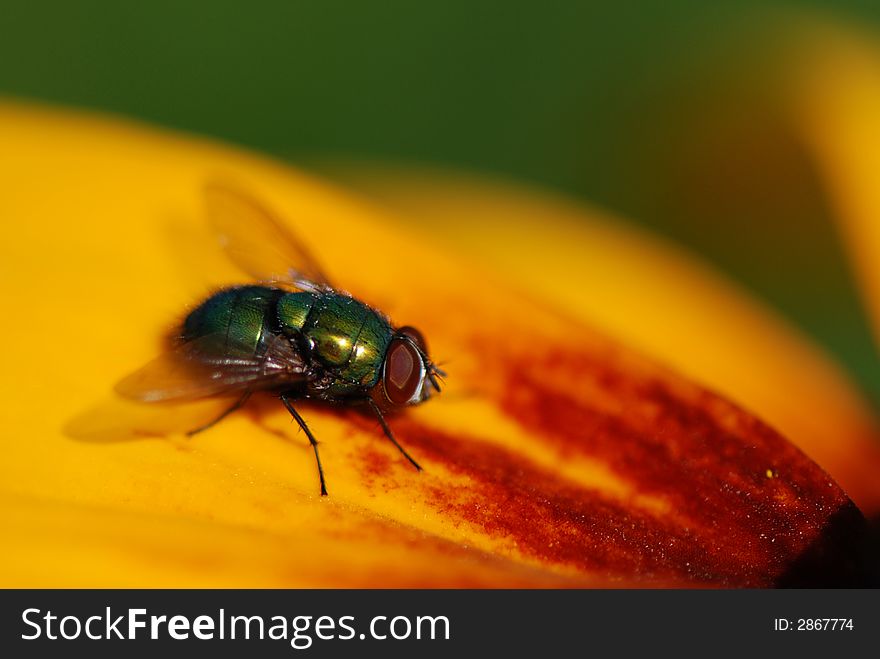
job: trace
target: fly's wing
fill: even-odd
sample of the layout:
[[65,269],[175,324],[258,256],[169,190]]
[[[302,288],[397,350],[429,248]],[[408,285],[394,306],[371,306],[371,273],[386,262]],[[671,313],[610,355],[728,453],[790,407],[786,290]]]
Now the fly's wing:
[[258,280],[286,282],[305,290],[318,290],[331,288],[325,273],[308,249],[274,214],[249,195],[225,183],[213,182],[206,186],[206,203],[208,219],[230,259],[242,270]]
[[284,337],[272,336],[263,355],[251,357],[240,357],[232,350],[218,351],[217,347],[225,345],[226,335],[209,335],[180,345],[158,357],[116,384],[116,391],[124,397],[145,402],[180,401],[227,395],[240,395],[250,391],[276,388],[298,383],[305,379],[305,365],[300,355]]

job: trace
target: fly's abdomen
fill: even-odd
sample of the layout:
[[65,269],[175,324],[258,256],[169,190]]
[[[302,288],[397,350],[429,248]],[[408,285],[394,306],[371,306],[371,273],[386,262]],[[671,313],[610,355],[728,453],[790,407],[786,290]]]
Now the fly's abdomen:
[[215,337],[205,347],[219,356],[236,356],[251,357],[258,353],[266,335],[274,329],[274,308],[284,292],[278,289],[260,286],[244,286],[226,289],[213,295],[187,316],[183,324],[183,341],[190,341],[210,336]]
[[279,300],[277,306],[277,316],[279,325],[284,332],[289,335],[301,333],[308,320],[318,298],[315,294],[306,292],[285,293]]

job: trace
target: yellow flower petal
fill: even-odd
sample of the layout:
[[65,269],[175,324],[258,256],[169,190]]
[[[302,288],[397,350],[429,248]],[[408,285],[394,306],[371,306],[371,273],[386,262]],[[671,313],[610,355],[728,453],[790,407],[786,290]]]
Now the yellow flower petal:
[[817,164],[823,174],[836,219],[840,221],[847,244],[855,259],[855,269],[861,283],[864,302],[872,318],[876,343],[880,346],[880,213],[880,41],[875,34],[865,34],[855,29],[828,24],[820,26],[813,24],[804,27],[790,57],[788,101],[805,141],[813,150]]
[[880,513],[880,431],[869,405],[838,366],[801,332],[686,251],[602,213],[556,195],[494,181],[433,171],[417,173],[373,166],[331,168],[336,177],[398,211],[402,218],[419,218],[431,237],[494,267],[508,277],[586,321],[735,400],[776,427],[829,472],[866,513]]
[[[627,351],[546,302],[520,293],[395,226],[378,210],[310,177],[247,153],[118,122],[15,105],[0,105],[0,212],[8,231],[0,248],[6,316],[0,475],[0,508],[9,529],[0,551],[0,585],[520,586],[637,584],[759,586],[852,577],[850,554],[865,521],[843,492],[825,473],[774,431],[730,403]],[[348,410],[301,407],[319,439],[331,497],[320,497],[312,453],[277,402],[267,397],[192,440],[167,431],[211,410],[212,400],[176,409],[106,400],[116,380],[154,356],[175,318],[217,285],[243,281],[214,247],[202,217],[201,189],[215,174],[239,182],[294,224],[340,284],[404,322],[423,328],[436,357],[449,360],[449,393],[390,419],[401,439],[426,468],[417,474],[383,438],[374,421]]]

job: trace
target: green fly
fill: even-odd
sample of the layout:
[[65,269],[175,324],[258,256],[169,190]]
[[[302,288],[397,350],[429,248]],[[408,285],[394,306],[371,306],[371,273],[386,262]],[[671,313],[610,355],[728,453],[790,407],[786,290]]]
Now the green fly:
[[386,436],[418,471],[421,467],[398,442],[385,418],[385,413],[424,401],[440,390],[439,381],[445,374],[430,360],[424,336],[412,326],[395,327],[383,313],[333,286],[309,251],[268,209],[246,194],[228,186],[209,185],[206,192],[209,221],[231,261],[262,283],[227,287],[213,294],[191,311],[176,330],[166,352],[117,384],[116,390],[125,397],[145,402],[183,401],[224,396],[235,401],[214,420],[190,431],[190,435],[203,431],[241,407],[255,391],[275,393],[310,441],[315,456],[322,495],[328,494],[316,440],[294,403],[313,399],[333,405],[360,406],[374,413]]

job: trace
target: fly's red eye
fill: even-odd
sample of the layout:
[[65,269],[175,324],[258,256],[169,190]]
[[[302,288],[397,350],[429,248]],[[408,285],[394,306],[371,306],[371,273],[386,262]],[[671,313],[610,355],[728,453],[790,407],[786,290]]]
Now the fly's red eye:
[[389,401],[396,405],[405,405],[412,399],[421,384],[422,376],[422,363],[420,355],[410,342],[402,338],[393,339],[386,355],[384,375],[384,387]]
[[426,356],[428,353],[427,344],[425,338],[419,330],[411,326],[404,326],[397,330],[398,334],[404,335],[410,338],[421,350]]

